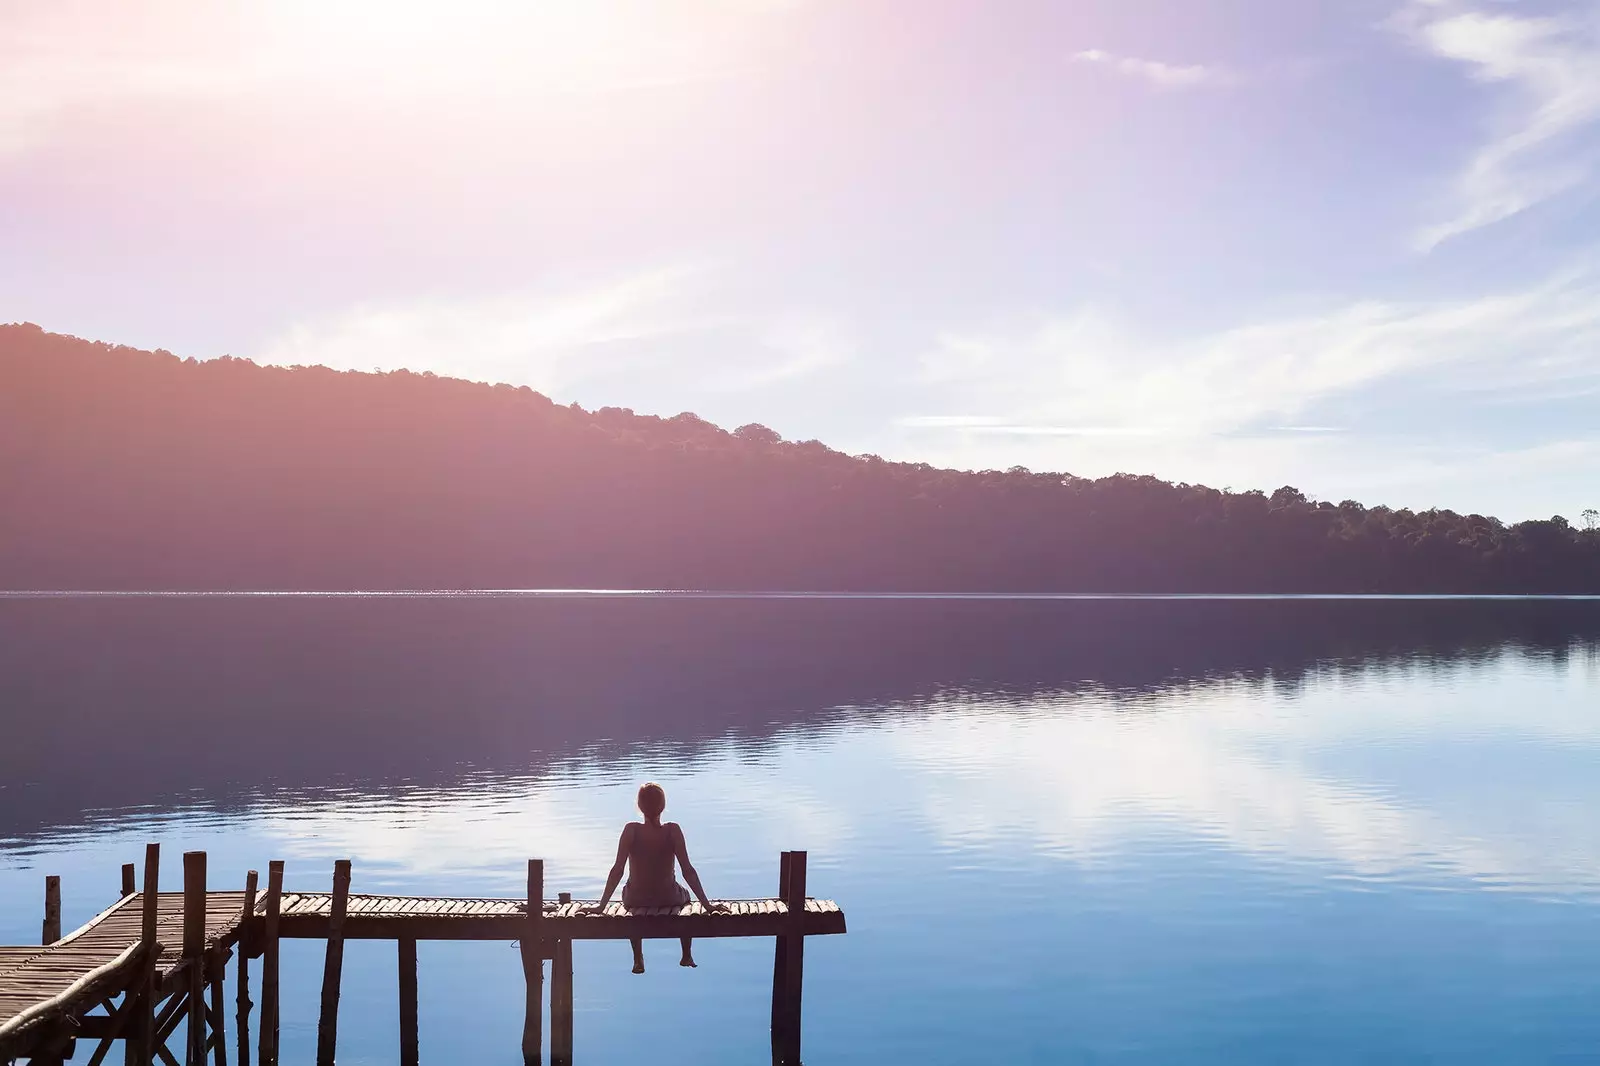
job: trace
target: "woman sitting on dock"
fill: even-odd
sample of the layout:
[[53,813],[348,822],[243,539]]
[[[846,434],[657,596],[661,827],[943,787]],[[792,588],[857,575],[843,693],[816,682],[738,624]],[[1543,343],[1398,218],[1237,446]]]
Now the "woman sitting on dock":
[[[627,867],[628,879],[622,890],[622,903],[629,908],[678,907],[691,902],[690,892],[677,882],[674,876],[674,861],[706,911],[726,911],[725,904],[714,904],[707,898],[696,871],[690,862],[682,830],[676,822],[662,823],[661,818],[666,802],[664,788],[650,781],[638,788],[637,805],[644,818],[644,822],[629,822],[622,830],[615,862],[609,873],[603,896],[594,911],[604,911]],[[645,973],[641,939],[634,938],[630,941],[633,952],[633,974]],[[697,965],[692,956],[692,938],[681,938],[682,954],[679,965],[692,968]]]

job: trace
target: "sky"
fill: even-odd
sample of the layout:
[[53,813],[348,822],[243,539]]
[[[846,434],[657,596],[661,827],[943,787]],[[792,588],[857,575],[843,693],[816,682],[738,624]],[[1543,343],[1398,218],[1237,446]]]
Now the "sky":
[[189,356],[362,369],[402,367],[534,387],[561,402],[699,415],[729,428],[752,421],[849,452],[972,469],[1027,467],[1095,477],[1124,471],[1241,490],[1293,484],[1315,498],[1534,518],[1600,505],[1600,0],[236,0],[0,0],[0,320]]

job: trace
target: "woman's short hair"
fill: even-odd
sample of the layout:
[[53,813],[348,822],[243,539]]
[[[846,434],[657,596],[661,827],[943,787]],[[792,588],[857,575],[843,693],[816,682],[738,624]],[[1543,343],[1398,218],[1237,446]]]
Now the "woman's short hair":
[[666,800],[664,789],[659,784],[652,782],[647,782],[639,788],[637,796],[637,805],[640,811],[648,816],[653,815],[658,816],[664,811]]

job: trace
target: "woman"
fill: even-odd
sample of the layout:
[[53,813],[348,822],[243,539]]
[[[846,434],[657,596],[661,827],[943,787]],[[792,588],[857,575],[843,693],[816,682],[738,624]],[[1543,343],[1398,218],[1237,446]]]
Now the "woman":
[[[603,896],[595,910],[604,911],[627,867],[628,881],[623,885],[622,902],[628,908],[676,907],[690,903],[690,892],[675,880],[674,861],[696,897],[707,911],[727,911],[725,904],[711,904],[688,857],[682,830],[676,822],[661,823],[661,817],[666,804],[664,789],[651,781],[639,787],[636,804],[644,818],[644,822],[629,822],[622,830],[615,862],[609,873]],[[632,973],[645,973],[641,939],[630,938],[634,959]],[[681,938],[681,967],[697,966],[692,956],[692,938]]]

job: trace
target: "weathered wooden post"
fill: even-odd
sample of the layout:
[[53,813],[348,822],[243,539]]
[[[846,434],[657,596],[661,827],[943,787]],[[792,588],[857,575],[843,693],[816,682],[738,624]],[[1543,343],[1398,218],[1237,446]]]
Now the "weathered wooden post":
[[258,872],[250,869],[247,873],[241,937],[238,949],[237,1006],[236,1020],[239,1066],[250,1066],[249,1015],[252,1004],[249,998],[249,963],[250,951],[253,946],[250,936],[256,907],[258,880]]
[[543,901],[543,862],[538,859],[530,859],[528,863],[527,882],[528,899],[526,928],[520,941],[521,955],[525,978],[525,1014],[522,1041],[523,1066],[539,1066],[542,1062],[542,1048],[543,972],[541,942],[541,932]]
[[400,1058],[402,1066],[419,1066],[417,956],[417,940],[413,937],[401,936],[398,940],[398,965],[400,1021]]
[[775,955],[772,1034],[775,1060],[783,1066],[799,1066],[801,1050],[801,1018],[806,890],[806,852],[785,852],[780,864],[780,894],[786,906],[786,914]]
[[[554,941],[551,977],[550,1007],[551,1023],[551,1066],[572,1066],[573,1052],[573,989],[572,942],[570,938],[562,937]],[[571,893],[563,892],[558,894],[558,901],[564,908],[571,903]]]
[[[785,1001],[784,992],[787,969],[786,955],[787,939],[781,935],[775,938],[770,1030],[772,1059],[774,1066],[781,1064],[784,1051],[784,1019]],[[780,869],[777,899],[788,900],[791,866],[791,852],[785,851],[780,854]]]
[[279,921],[284,870],[284,861],[272,860],[269,865],[268,887],[264,911],[262,954],[262,996],[258,1056],[261,1066],[277,1066],[279,1026]]
[[156,1001],[155,978],[160,947],[156,942],[159,907],[159,843],[148,843],[145,852],[141,909],[141,941],[144,962],[136,986],[127,993],[136,999],[133,1007],[132,1030],[125,1042],[124,1051],[125,1066],[152,1066],[156,1036]]
[[221,951],[206,954],[210,992],[210,1006],[207,1014],[212,1032],[207,1044],[211,1049],[215,1066],[227,1066],[224,1003],[224,983],[226,964],[225,955]]
[[351,860],[337,860],[335,866],[318,1030],[317,1066],[334,1066],[344,938],[344,923],[346,915],[351,877]]
[[182,948],[187,980],[188,1046],[186,1060],[189,1066],[204,1066],[207,1052],[207,1032],[205,1002],[206,907],[207,903],[206,872],[206,854],[203,850],[184,853],[183,902],[183,941]]
[[137,892],[136,883],[136,865],[132,863],[124,863],[121,868],[121,898],[125,898]]
[[61,939],[61,922],[60,877],[56,875],[48,875],[45,880],[45,901],[41,945],[52,945]]

